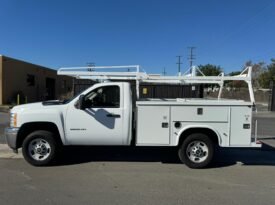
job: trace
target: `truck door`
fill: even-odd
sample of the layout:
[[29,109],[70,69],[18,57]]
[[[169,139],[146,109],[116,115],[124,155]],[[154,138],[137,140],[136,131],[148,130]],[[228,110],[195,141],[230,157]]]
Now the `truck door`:
[[122,86],[118,85],[103,85],[105,86],[98,87],[86,94],[83,101],[85,108],[86,109],[82,110],[77,108],[77,102],[69,106],[67,113],[66,122],[66,136],[69,144],[84,145],[123,145],[122,127],[123,129],[123,101],[121,98]]

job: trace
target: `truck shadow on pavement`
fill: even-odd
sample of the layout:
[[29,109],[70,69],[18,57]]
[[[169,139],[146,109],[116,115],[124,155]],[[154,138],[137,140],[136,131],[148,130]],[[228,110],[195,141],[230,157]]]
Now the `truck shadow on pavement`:
[[[70,165],[93,162],[157,162],[173,164],[181,164],[177,154],[177,149],[173,148],[145,147],[117,147],[95,146],[73,146],[71,147],[66,147],[63,151],[58,160],[55,166],[63,166]],[[275,166],[275,148],[271,147],[267,145],[263,145],[262,149],[251,149],[227,148],[217,149],[215,153],[215,157],[212,164],[209,168],[215,168],[231,166],[236,164],[245,165],[258,165]]]
[[212,168],[216,168],[230,166],[237,164],[248,166],[252,165],[257,166],[257,165],[262,166],[275,166],[275,148],[270,146],[266,144],[263,144],[262,148],[223,148],[216,151],[216,156],[212,164]]

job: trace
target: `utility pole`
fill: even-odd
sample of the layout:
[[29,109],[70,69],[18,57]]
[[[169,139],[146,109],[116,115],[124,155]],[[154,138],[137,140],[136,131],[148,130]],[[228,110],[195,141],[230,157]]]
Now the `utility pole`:
[[182,62],[181,61],[181,57],[183,56],[175,56],[178,58],[178,62],[176,63],[178,66],[178,73],[180,76],[181,72],[181,67],[180,69]]
[[163,71],[162,73],[164,77],[166,74],[166,68],[164,66]]
[[[89,67],[94,67],[95,65],[95,63],[93,62],[88,62],[87,65]],[[88,68],[88,71],[93,71],[93,69],[92,68]]]
[[196,59],[193,51],[195,51],[193,50],[197,48],[193,46],[187,48],[190,50],[190,54],[188,59],[190,63],[190,69],[192,67],[194,59],[195,60]]

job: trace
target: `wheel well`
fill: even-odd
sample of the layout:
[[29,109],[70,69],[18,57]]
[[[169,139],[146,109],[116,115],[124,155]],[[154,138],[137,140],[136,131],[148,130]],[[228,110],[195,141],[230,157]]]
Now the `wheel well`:
[[214,143],[214,144],[218,144],[219,142],[219,140],[216,131],[215,133],[212,129],[208,128],[190,128],[186,130],[181,133],[178,145],[181,145],[186,138],[187,137],[191,134],[198,133],[202,133],[208,136]]
[[61,140],[59,132],[57,127],[54,123],[48,122],[30,122],[32,123],[27,123],[23,124],[19,130],[18,134],[17,139],[16,147],[18,148],[22,147],[23,142],[26,137],[31,133],[37,130],[44,130],[49,131],[55,134],[58,143],[62,144],[62,140]]

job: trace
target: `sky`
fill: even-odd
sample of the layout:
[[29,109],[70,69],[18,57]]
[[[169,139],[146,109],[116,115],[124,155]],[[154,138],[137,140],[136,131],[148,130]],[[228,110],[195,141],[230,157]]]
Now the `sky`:
[[88,63],[94,63],[98,66],[111,65],[140,65],[148,73],[161,73],[165,67],[167,73],[172,75],[177,72],[177,55],[182,56],[182,72],[186,71],[189,66],[188,58],[189,52],[187,47],[192,46],[197,47],[194,51],[195,57],[194,65],[212,64],[221,66],[227,72],[241,70],[246,61],[251,60],[255,63],[261,61],[269,63],[271,58],[275,58],[275,1],[271,0],[0,0],[0,54],[56,69],[60,67],[77,66],[84,66]]

